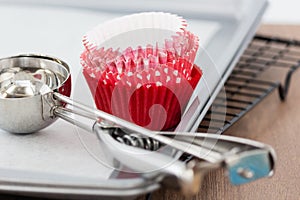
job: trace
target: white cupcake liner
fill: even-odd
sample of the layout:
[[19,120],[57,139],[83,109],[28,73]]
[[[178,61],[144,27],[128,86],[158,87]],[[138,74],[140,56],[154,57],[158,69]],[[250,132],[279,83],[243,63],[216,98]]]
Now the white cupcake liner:
[[94,54],[96,50],[107,49],[117,49],[121,52],[129,47],[136,49],[140,46],[145,49],[149,45],[155,46],[161,49],[166,49],[171,52],[177,57],[182,57],[186,59],[190,62],[194,62],[195,56],[199,46],[199,41],[197,36],[186,30],[187,23],[183,18],[173,14],[158,12],[151,12],[147,13],[142,13],[130,15],[115,19],[100,25],[89,31],[83,38],[83,43],[87,51],[93,51]]
[[[186,22],[183,18],[178,16],[174,14],[159,12],[145,12],[143,13],[139,13],[125,16],[111,20],[97,26],[91,30],[87,32],[83,39],[83,43],[87,50],[91,50],[91,49],[100,47],[107,41],[117,36],[125,33],[132,32],[139,30],[145,30],[153,31],[153,29],[160,29],[168,31],[172,33],[182,32],[187,26]],[[146,44],[152,44],[158,41],[151,41]],[[145,41],[149,40],[145,38]],[[167,39],[166,37],[161,39]],[[132,46],[131,44],[127,46]]]

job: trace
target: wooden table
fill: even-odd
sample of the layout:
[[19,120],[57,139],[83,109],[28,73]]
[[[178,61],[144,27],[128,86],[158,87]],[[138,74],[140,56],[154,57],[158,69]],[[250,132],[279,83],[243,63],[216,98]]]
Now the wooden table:
[[[298,157],[300,154],[300,95],[300,70],[294,74],[287,100],[283,104],[279,99],[277,92],[274,92],[225,133],[226,134],[248,138],[260,141],[272,145],[276,150],[278,157],[276,172],[272,178],[268,179],[262,179],[252,183],[240,186],[231,186],[227,178],[225,178],[224,171],[220,170],[216,172],[211,173],[205,178],[201,193],[191,198],[187,198],[176,192],[171,190],[162,189],[153,193],[153,200],[161,199],[176,200],[186,199],[209,200],[219,200],[223,199],[238,200],[247,200],[270,199],[275,200],[288,199],[295,200],[300,198],[300,158]],[[300,26],[265,25],[260,28],[259,33],[275,36],[279,36],[287,38],[300,40]],[[40,200],[37,198],[32,198],[16,196],[0,195],[0,200]],[[142,196],[140,199],[144,199]]]

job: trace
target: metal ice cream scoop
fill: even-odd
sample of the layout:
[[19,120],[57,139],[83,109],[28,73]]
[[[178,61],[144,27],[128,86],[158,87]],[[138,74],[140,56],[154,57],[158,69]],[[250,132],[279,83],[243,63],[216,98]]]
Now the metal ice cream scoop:
[[[274,169],[275,155],[274,151],[270,146],[249,140],[233,137],[217,135],[210,135],[198,133],[194,134],[190,133],[172,133],[154,132],[104,112],[74,101],[69,98],[71,91],[71,84],[70,69],[66,63],[58,59],[46,56],[27,54],[0,59],[0,127],[8,132],[25,134],[26,133],[32,133],[42,129],[54,122],[57,116],[91,132],[95,132],[98,136],[117,159],[131,168],[141,171],[147,166],[160,167],[161,164],[165,164],[172,160],[169,156],[156,152],[148,156],[146,160],[136,155],[135,153],[143,150],[118,143],[111,135],[115,130],[126,130],[126,132],[136,133],[155,140],[180,151],[185,152],[212,164],[207,166],[224,166],[228,169],[231,182],[234,184],[240,184],[255,180],[259,178],[271,175]],[[192,186],[200,176],[198,176],[199,170],[197,166],[193,166],[193,170],[183,162],[176,160],[168,167],[161,169],[164,173],[176,176],[185,190],[191,192]],[[75,116],[84,117],[93,123],[84,123]],[[173,138],[167,137],[174,134],[177,135]],[[68,108],[70,105],[78,110]],[[198,166],[200,171],[204,169]],[[124,151],[127,147],[129,151]],[[128,158],[132,161],[128,163]]]

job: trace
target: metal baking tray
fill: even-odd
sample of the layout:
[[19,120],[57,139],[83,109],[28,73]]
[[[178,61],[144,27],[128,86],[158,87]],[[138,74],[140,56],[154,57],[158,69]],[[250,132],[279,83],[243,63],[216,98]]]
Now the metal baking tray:
[[[103,21],[130,13],[144,11],[165,11],[179,14],[186,18],[189,24],[189,29],[199,36],[202,47],[197,55],[196,64],[203,69],[204,77],[197,87],[197,93],[201,92],[200,102],[192,98],[180,125],[176,130],[195,131],[244,50],[254,34],[267,5],[267,0],[193,0],[183,1],[175,0],[163,2],[156,0],[147,3],[136,0],[98,1],[88,0],[84,1],[58,0],[47,1],[29,0],[25,1],[12,0],[8,1],[0,0],[0,22],[3,27],[0,34],[0,40],[1,44],[0,55],[2,57],[23,53],[39,53],[56,56],[67,62],[72,67],[73,81],[73,99],[93,105],[92,99],[85,81],[82,76],[79,61],[79,56],[83,48],[81,38],[86,31]],[[19,193],[26,195],[43,196],[61,198],[90,198],[132,197],[155,190],[161,186],[156,175],[153,179],[139,175],[132,177],[120,177],[120,174],[104,163],[111,162],[111,158],[99,144],[94,136],[62,121],[58,120],[54,125],[37,133],[20,137],[0,130],[0,145],[3,149],[0,153],[0,190],[9,193]]]

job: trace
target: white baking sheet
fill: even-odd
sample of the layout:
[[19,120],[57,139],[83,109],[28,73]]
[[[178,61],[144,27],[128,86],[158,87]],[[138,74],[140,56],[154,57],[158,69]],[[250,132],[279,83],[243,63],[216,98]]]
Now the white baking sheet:
[[[116,13],[96,12],[73,9],[38,6],[17,5],[1,5],[0,10],[0,22],[1,26],[0,37],[0,57],[10,56],[22,53],[40,53],[55,56],[67,62],[71,67],[73,77],[73,96],[75,99],[88,104],[93,104],[88,88],[81,74],[81,67],[79,63],[79,56],[83,48],[81,41],[83,34],[92,27],[104,21],[122,15]],[[22,136],[13,135],[0,130],[0,146],[2,150],[0,153],[0,168],[14,170],[24,170],[81,177],[102,178],[108,178],[113,170],[102,163],[109,163],[109,155],[104,155],[103,151],[99,145],[96,136],[87,133],[59,119],[54,125],[38,133],[30,135]],[[220,28],[219,24],[215,22],[202,20],[188,20],[190,29],[199,36],[202,46],[206,46]]]

